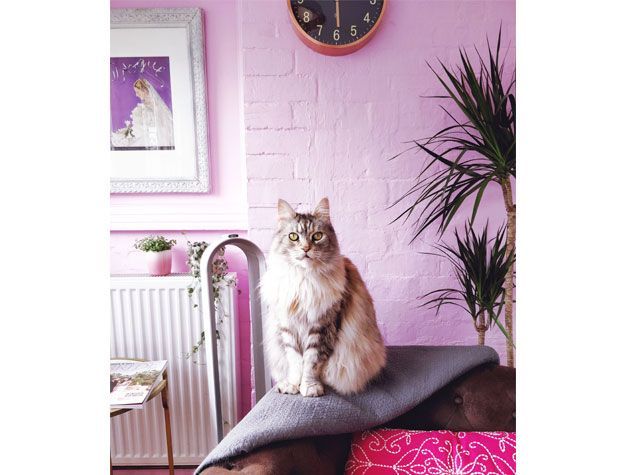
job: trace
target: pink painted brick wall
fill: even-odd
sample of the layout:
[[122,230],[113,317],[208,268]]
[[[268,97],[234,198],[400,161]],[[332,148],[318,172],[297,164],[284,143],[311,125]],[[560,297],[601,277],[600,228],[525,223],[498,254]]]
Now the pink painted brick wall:
[[[400,223],[388,224],[404,208],[387,209],[412,183],[424,159],[412,154],[389,163],[387,159],[405,148],[404,141],[430,135],[447,122],[436,101],[419,97],[442,92],[425,62],[436,63],[436,57],[448,63],[456,62],[459,47],[483,46],[487,34],[493,42],[502,23],[508,70],[514,65],[515,1],[391,1],[380,30],[365,48],[349,56],[332,58],[317,54],[303,45],[291,29],[285,1],[243,0],[243,57],[249,221],[249,236],[267,250],[275,223],[275,204],[279,196],[306,210],[325,195],[331,199],[332,216],[344,252],[358,265],[374,298],[380,326],[389,344],[476,344],[476,335],[469,316],[454,308],[447,308],[437,317],[435,312],[417,308],[417,297],[425,292],[454,283],[448,265],[424,254],[437,237],[428,232],[409,246],[410,228]],[[479,222],[489,219],[493,227],[504,221],[503,203],[497,190],[491,190]],[[504,340],[496,327],[486,339],[504,357]]]

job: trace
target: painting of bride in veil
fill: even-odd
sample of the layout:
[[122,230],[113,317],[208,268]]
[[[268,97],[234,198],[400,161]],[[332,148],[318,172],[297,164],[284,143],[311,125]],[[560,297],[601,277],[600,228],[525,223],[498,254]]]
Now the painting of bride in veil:
[[110,59],[111,142],[111,151],[153,150],[175,150],[169,62],[169,57],[119,57]]

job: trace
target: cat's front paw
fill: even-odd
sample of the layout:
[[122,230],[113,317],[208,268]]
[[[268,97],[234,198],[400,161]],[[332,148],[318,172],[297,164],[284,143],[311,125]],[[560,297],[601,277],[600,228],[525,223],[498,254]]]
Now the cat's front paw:
[[285,394],[296,394],[299,392],[299,388],[297,385],[293,384],[286,380],[283,380],[278,383],[277,388],[278,392]]
[[324,389],[323,385],[319,382],[307,382],[303,381],[300,385],[299,390],[302,396],[307,397],[318,397],[324,395]]

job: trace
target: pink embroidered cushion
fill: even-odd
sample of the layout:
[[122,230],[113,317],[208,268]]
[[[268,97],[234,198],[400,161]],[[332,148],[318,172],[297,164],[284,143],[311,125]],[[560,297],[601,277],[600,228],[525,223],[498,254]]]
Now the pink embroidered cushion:
[[512,475],[516,473],[516,434],[507,432],[470,432],[432,431],[416,431],[397,429],[376,429],[354,434],[351,446],[350,455],[345,468],[345,475],[408,474],[433,475]]

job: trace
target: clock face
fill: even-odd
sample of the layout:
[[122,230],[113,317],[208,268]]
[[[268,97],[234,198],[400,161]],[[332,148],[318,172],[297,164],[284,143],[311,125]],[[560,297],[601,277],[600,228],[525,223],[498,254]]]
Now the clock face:
[[[376,27],[383,12],[386,0],[289,0],[292,16],[305,37],[306,43],[310,42],[324,46],[340,49],[367,40]],[[328,53],[332,54],[343,54],[341,53]]]

